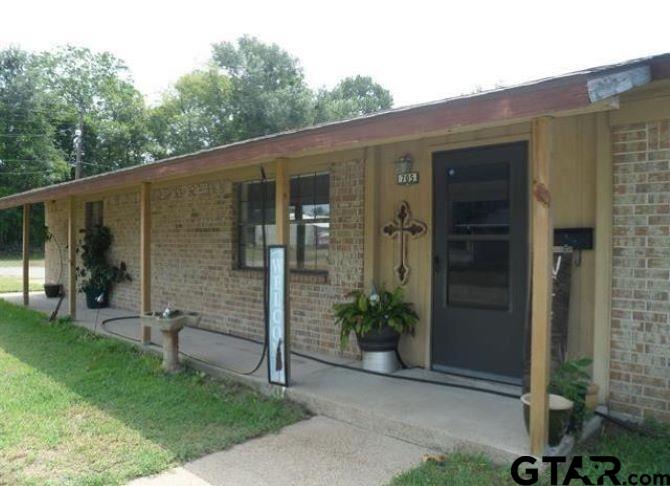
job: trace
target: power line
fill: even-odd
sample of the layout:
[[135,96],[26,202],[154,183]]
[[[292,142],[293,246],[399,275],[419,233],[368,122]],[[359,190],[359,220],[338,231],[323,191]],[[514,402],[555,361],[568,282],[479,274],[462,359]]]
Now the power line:
[[18,133],[20,134],[0,134],[0,137],[11,138],[16,138],[23,137],[27,138],[48,137],[54,135],[54,134],[45,133],[41,134],[24,134]]
[[[56,163],[60,161],[55,160],[32,159],[10,159],[4,158],[0,156],[0,164],[7,162],[26,163],[34,162],[43,163]],[[66,161],[62,161],[68,163],[70,163]]]
[[44,174],[44,171],[32,171],[12,172],[4,172],[0,171],[0,177],[7,175],[11,175],[20,176],[29,175]]
[[[105,167],[112,168],[117,164],[116,162],[102,163],[90,162],[86,162],[82,161],[81,163],[87,165],[95,166],[100,167]],[[140,164],[135,164],[138,165]]]
[[[62,162],[55,160],[31,159],[10,159],[4,158],[0,156],[0,164],[6,162],[15,162],[19,163],[26,162],[53,163]],[[87,165],[106,168],[115,168],[118,163],[116,162],[101,163],[97,162],[86,162],[82,161],[81,163]],[[61,161],[69,164],[73,164],[69,161],[63,160]],[[134,165],[139,165],[138,163]]]

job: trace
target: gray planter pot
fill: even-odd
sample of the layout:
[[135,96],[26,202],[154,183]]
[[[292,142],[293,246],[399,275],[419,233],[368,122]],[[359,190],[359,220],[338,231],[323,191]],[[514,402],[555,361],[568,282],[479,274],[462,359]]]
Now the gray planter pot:
[[398,332],[388,326],[385,326],[378,330],[373,330],[363,336],[357,336],[358,345],[362,352],[362,365],[365,370],[383,373],[392,373],[398,370],[400,366],[398,361],[396,352],[400,336]]

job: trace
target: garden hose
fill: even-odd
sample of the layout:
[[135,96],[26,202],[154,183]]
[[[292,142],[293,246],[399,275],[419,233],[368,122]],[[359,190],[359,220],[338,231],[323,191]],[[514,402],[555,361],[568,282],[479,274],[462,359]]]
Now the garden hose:
[[[292,350],[290,353],[296,356],[334,367],[382,377],[391,378],[411,382],[415,382],[462,389],[487,393],[508,398],[519,399],[519,395],[512,393],[469,385],[463,384],[446,382],[422,378],[397,375],[367,370],[357,367],[331,361]],[[267,345],[267,332],[266,338],[262,341],[247,337],[239,336],[228,332],[209,330],[205,331],[225,336],[243,340],[257,344],[263,345],[263,351],[256,367],[251,372],[242,372],[225,367],[180,351],[181,354],[188,358],[214,368],[230,372],[241,375],[250,375],[256,372],[260,367],[266,355]],[[106,326],[108,323],[116,321],[134,319],[139,319],[139,315],[116,317],[103,320],[101,324],[104,330],[109,333],[126,339],[130,339],[139,342],[139,339],[121,334],[110,330]],[[203,329],[187,326],[196,329],[201,330]]]
[[670,439],[670,437],[668,434],[658,433],[654,433],[634,423],[628,422],[617,418],[600,411],[594,409],[594,414],[626,430],[649,438],[662,439]]
[[[206,361],[181,351],[179,353],[190,359],[197,361],[210,366],[241,375],[252,375],[259,369],[265,359],[267,347],[267,339],[265,339],[263,343],[263,350],[257,363],[253,369],[249,371],[242,371],[230,368],[225,368],[215,364]],[[101,323],[102,328],[109,334],[139,342],[141,341],[133,337],[118,333],[107,328],[107,324],[111,322],[124,320],[137,319],[141,317],[137,315],[130,316],[115,317],[103,320]],[[260,341],[254,341],[256,342],[260,344]]]

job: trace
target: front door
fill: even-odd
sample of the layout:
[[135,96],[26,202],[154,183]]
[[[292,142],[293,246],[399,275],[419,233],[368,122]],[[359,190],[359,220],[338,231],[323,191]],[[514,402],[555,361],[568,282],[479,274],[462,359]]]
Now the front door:
[[434,220],[432,356],[433,369],[519,384],[522,378],[528,296],[527,185],[527,143],[503,145],[435,153],[433,157],[434,191]]

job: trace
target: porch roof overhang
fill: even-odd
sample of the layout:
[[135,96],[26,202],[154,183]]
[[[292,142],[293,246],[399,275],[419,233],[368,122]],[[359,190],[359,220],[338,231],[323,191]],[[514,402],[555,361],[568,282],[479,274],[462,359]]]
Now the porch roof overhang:
[[546,115],[567,115],[616,108],[615,96],[655,80],[670,78],[670,53],[586,70],[509,87],[381,112],[371,115],[284,132],[216,147],[116,171],[36,189],[0,198],[0,210],[23,205],[117,189],[148,182],[172,179],[211,172],[227,168],[256,164],[275,159],[313,155],[441,134],[464,129],[515,123]]

